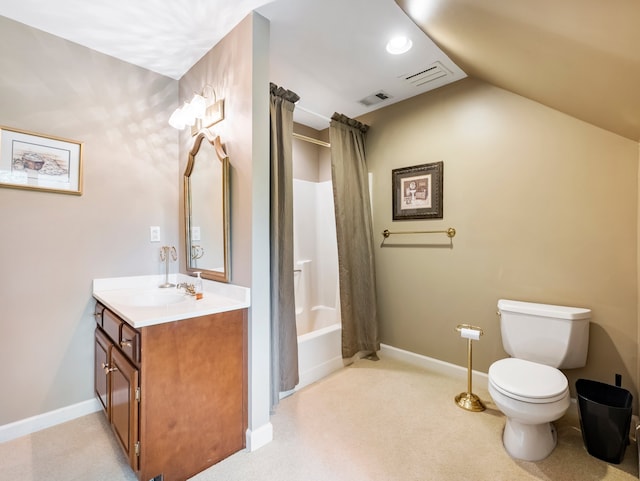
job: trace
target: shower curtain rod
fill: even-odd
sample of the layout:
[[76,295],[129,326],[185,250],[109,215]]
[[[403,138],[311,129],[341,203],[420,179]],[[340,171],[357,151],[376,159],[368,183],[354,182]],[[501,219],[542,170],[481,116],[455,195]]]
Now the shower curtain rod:
[[297,138],[304,141],[316,144],[322,146],[327,147],[331,147],[330,143],[323,141],[317,139],[293,132],[293,137]]

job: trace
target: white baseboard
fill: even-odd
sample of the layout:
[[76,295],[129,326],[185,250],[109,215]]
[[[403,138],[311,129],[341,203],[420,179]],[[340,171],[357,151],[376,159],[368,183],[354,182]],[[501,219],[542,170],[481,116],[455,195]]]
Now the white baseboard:
[[[14,439],[100,410],[101,406],[97,399],[92,399],[18,421],[0,426],[0,443]],[[380,351],[381,355],[390,358],[400,360],[419,367],[453,377],[465,378],[467,374],[466,368],[425,356],[382,344]],[[270,422],[254,430],[246,430],[246,444],[248,452],[254,451],[267,444],[273,440],[273,427]],[[316,372],[306,372],[303,380],[305,385],[309,384],[342,367],[343,359],[335,359],[323,366]],[[473,370],[472,381],[475,386],[487,388],[488,380],[487,374]]]
[[[103,408],[97,399],[92,399],[55,410],[11,423],[0,426],[0,443],[6,442],[89,414],[99,411]],[[256,430],[247,430],[246,435],[246,443],[248,451],[254,451],[267,444],[273,440],[273,427],[271,423],[267,423]]]
[[11,423],[0,426],[0,443],[6,442],[35,432],[43,429],[75,419],[97,411],[101,410],[101,405],[95,398],[55,410]]
[[273,440],[273,425],[269,422],[254,430],[247,429],[246,434],[246,450],[250,452],[255,451],[269,443]]
[[[452,377],[458,377],[462,379],[466,379],[467,373],[467,368],[422,355],[383,344],[382,344],[379,352],[381,356],[401,361],[435,372]],[[474,370],[472,372],[472,385],[485,389],[488,389],[488,374]]]

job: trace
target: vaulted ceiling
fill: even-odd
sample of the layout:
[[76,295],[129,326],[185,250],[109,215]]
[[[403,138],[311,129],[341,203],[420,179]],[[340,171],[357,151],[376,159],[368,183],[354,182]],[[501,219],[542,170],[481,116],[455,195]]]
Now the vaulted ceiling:
[[539,102],[577,118],[636,141],[640,141],[640,2],[636,0],[429,0],[395,0],[398,4],[419,27],[467,74]]
[[[271,50],[278,53],[278,60],[272,59],[272,80],[302,95],[301,106],[322,116],[310,116],[303,124],[327,127],[326,117],[336,110],[352,117],[426,91],[427,87],[410,90],[405,78],[437,63],[452,75],[431,84],[434,88],[468,74],[635,141],[640,141],[640,0],[233,0],[148,0],[143,3],[121,0],[24,0],[18,1],[0,0],[0,14],[177,79],[253,8],[271,20]],[[413,37],[416,48],[410,54],[391,58],[382,51],[391,31],[404,30]],[[367,109],[359,101],[382,89],[393,97]]]

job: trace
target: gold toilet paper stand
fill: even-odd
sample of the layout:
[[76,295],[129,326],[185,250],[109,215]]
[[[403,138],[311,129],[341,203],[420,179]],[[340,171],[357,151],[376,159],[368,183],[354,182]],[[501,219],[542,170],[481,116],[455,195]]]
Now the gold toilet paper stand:
[[[478,396],[472,393],[472,339],[467,337],[468,344],[467,353],[468,368],[467,385],[467,392],[462,392],[455,397],[455,401],[458,406],[466,410],[477,412],[484,411],[486,408]],[[454,329],[463,334],[463,329],[470,330],[479,331],[478,337],[483,335],[483,330],[479,327],[467,324],[460,324]]]

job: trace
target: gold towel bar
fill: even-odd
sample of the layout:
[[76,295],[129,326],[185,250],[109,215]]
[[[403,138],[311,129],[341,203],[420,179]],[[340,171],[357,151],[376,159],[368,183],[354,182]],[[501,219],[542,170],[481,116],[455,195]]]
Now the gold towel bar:
[[391,232],[386,229],[381,234],[386,238],[393,234],[422,234],[441,233],[445,233],[449,238],[453,238],[456,234],[456,230],[453,228],[448,228],[447,230],[429,231],[418,231],[396,232]]

